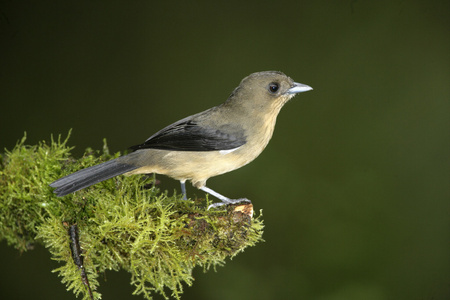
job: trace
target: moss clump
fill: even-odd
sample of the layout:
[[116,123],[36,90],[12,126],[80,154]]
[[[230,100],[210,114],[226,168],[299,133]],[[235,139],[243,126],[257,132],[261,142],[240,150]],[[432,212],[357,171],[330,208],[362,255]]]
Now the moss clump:
[[[89,299],[88,290],[80,275],[80,268],[74,262],[71,250],[71,240],[67,230],[75,223],[79,231],[79,241],[82,254],[84,271],[88,276],[94,299],[100,299],[98,275],[106,270],[116,270],[123,269],[131,273],[131,282],[135,287],[134,294],[141,294],[148,300],[153,292],[161,293],[166,299],[170,296],[179,299],[183,291],[183,284],[192,285],[192,271],[195,266],[202,266],[205,271],[213,267],[224,264],[227,257],[231,257],[262,240],[263,225],[261,217],[253,218],[251,213],[241,211],[242,206],[229,206],[220,210],[207,210],[208,200],[185,201],[177,193],[171,196],[155,187],[153,176],[119,176],[62,198],[56,197],[48,184],[60,177],[81,169],[119,156],[109,154],[106,143],[102,152],[88,149],[80,160],[74,160],[70,155],[71,148],[67,146],[67,140],[51,140],[50,144],[42,142],[34,146],[25,146],[25,136],[12,151],[7,151],[1,160],[0,171],[0,240],[5,239],[8,243],[21,251],[31,250],[35,243],[42,243],[50,250],[53,259],[61,262],[62,266],[55,270],[62,278],[62,282],[77,295],[82,294],[84,299]],[[246,205],[245,209],[251,209],[251,205]]]

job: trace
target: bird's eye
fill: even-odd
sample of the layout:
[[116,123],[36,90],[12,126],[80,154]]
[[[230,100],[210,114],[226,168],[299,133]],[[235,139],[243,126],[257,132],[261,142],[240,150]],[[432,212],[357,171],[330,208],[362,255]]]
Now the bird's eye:
[[269,91],[272,93],[276,93],[279,89],[279,84],[274,82],[273,82],[269,84]]

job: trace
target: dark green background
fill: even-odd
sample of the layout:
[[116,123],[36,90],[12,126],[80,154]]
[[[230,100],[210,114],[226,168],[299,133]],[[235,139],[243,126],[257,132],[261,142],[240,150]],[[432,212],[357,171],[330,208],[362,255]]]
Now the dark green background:
[[[221,103],[247,74],[265,70],[281,70],[299,82],[311,85],[315,90],[297,96],[281,111],[273,139],[266,150],[256,161],[242,169],[208,180],[209,187],[231,197],[249,197],[257,210],[263,209],[265,224],[265,242],[245,251],[216,272],[203,273],[196,268],[194,286],[185,288],[184,299],[374,299],[450,300],[450,1],[183,1],[4,1],[0,2],[0,96],[1,102],[0,147],[11,149],[27,130],[30,145],[73,128],[70,144],[77,147],[74,153],[78,155],[88,146],[100,149],[105,136],[113,152],[141,142],[171,122]],[[2,242],[0,250],[0,299],[74,299],[51,270],[57,266],[42,247],[22,255]],[[106,299],[143,299],[131,296],[128,273],[107,272],[100,289]],[[162,177],[162,187],[171,191],[178,187],[178,182]],[[204,194],[188,186],[189,195]]]

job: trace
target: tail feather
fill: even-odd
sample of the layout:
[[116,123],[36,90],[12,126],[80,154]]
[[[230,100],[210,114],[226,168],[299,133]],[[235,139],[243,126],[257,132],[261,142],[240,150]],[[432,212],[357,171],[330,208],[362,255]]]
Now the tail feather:
[[137,166],[132,165],[119,162],[115,159],[110,161],[81,170],[61,178],[51,183],[50,186],[55,188],[54,193],[58,196],[64,196],[100,182],[125,173],[129,172],[138,168]]

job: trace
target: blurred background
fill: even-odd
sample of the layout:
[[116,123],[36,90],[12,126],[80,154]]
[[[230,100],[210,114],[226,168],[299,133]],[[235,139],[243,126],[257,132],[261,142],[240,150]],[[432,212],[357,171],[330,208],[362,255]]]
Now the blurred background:
[[[220,1],[20,1],[2,0],[0,4],[0,149],[12,149],[26,130],[29,144],[50,139],[51,134],[64,136],[73,128],[69,144],[76,147],[72,154],[79,157],[87,146],[100,150],[105,137],[112,151],[122,151],[143,141],[159,129],[179,119],[222,103],[245,76],[256,71],[281,70],[298,82],[312,86],[314,90],[297,96],[281,110],[272,141],[260,157],[245,168],[208,180],[208,186],[230,197],[247,197],[253,200],[256,212],[262,209],[265,222],[265,242],[246,250],[215,272],[196,269],[194,286],[185,288],[183,299],[370,299],[450,299],[450,1]],[[52,270],[58,266],[41,246],[22,255],[3,241],[0,245],[0,299],[75,299]],[[127,272],[107,272],[102,278],[100,290],[104,299],[143,299],[133,295]],[[162,188],[171,191],[180,187],[174,180],[159,176]],[[188,185],[188,195],[205,195]]]

